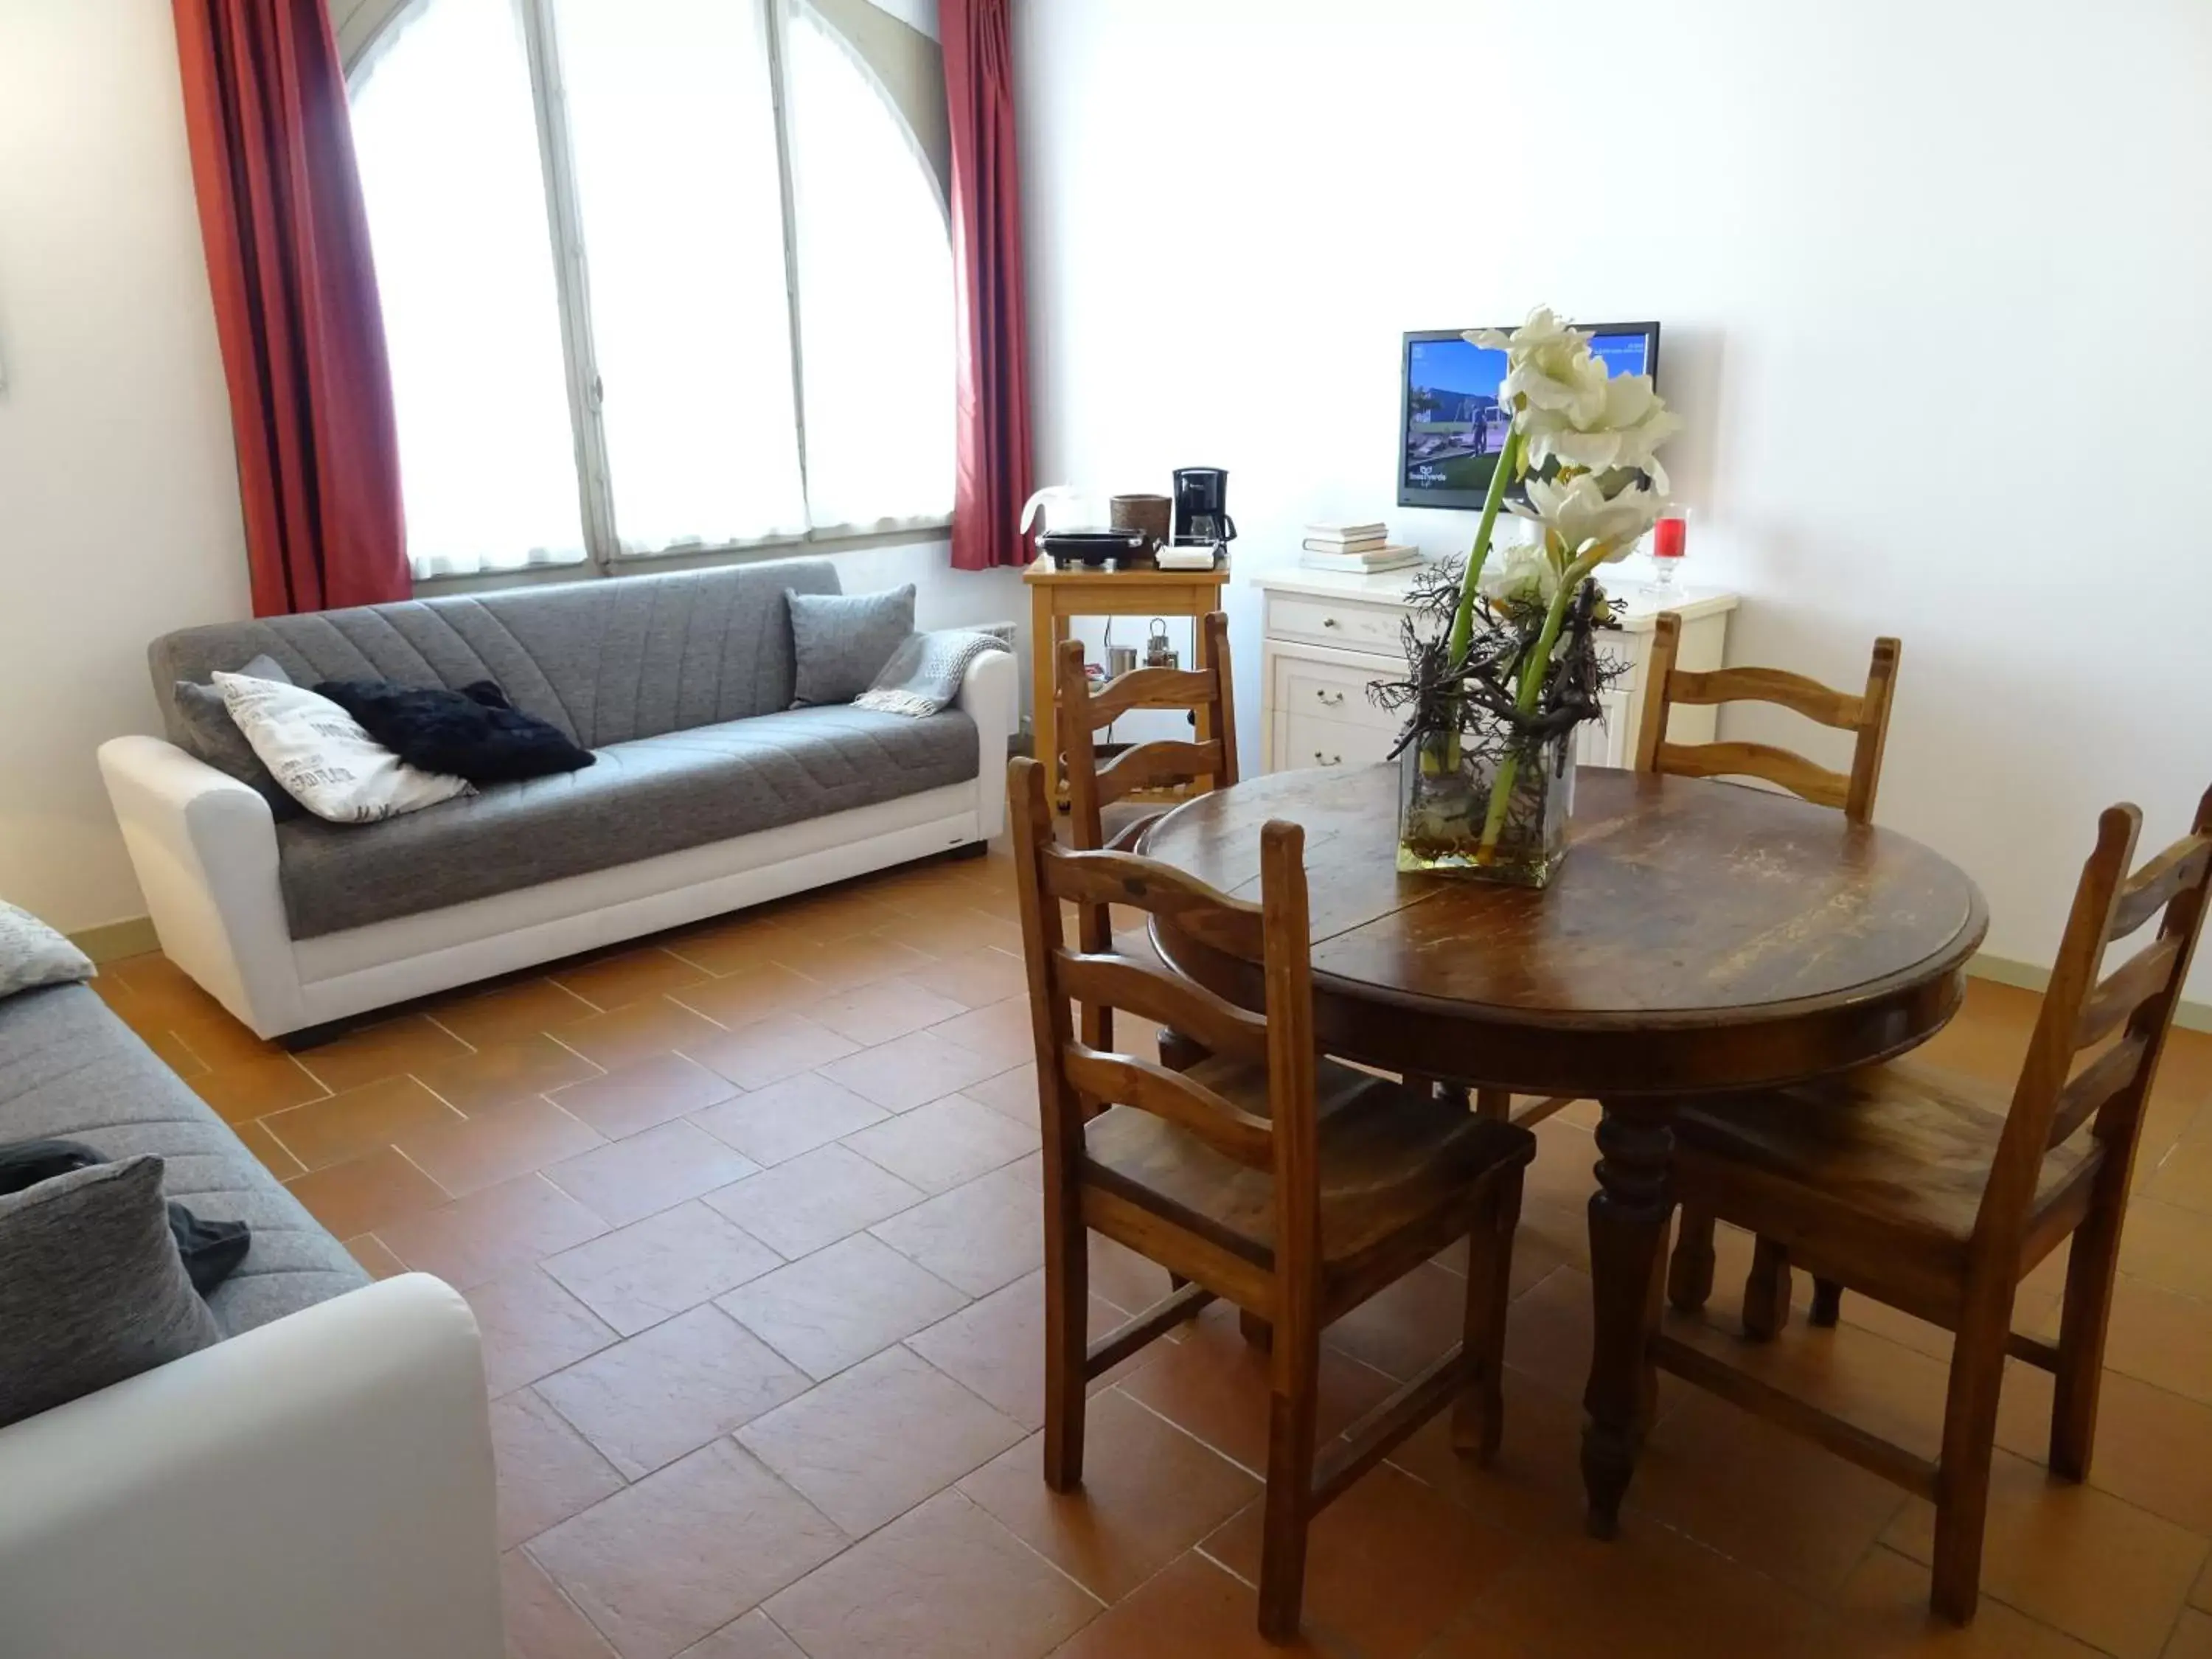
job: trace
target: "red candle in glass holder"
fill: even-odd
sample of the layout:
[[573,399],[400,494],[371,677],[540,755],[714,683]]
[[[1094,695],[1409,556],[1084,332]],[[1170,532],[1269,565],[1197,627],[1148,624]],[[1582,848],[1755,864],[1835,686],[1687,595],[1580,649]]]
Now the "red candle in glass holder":
[[1654,557],[1664,560],[1680,559],[1686,553],[1686,519],[1681,515],[1660,518],[1655,524]]

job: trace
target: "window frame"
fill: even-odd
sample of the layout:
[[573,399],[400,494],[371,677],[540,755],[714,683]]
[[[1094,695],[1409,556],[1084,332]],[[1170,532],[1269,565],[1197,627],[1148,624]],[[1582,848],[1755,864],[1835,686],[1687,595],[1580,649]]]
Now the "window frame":
[[[592,577],[613,577],[757,561],[807,551],[828,553],[945,539],[952,528],[952,514],[862,525],[814,526],[802,532],[734,542],[675,546],[653,554],[625,554],[619,546],[602,415],[603,391],[592,338],[588,269],[551,0],[512,0],[521,20],[562,327],[562,346],[586,548],[583,561],[508,570],[413,577],[417,593],[475,591]],[[787,75],[789,8],[810,0],[762,0],[776,151],[795,428],[802,481],[806,476],[807,440],[798,234]],[[379,43],[409,15],[436,0],[329,0],[349,88],[374,64]],[[852,55],[915,145],[951,241],[951,227],[948,190],[900,101],[855,47]],[[827,8],[812,6],[822,24],[852,44]]]

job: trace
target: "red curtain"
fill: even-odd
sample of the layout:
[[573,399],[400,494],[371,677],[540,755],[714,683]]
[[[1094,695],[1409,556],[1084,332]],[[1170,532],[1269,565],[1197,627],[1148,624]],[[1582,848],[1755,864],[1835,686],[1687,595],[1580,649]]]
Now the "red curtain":
[[1032,489],[1031,432],[1028,389],[1025,301],[1008,0],[940,0],[939,18],[950,119],[956,303],[959,319],[957,475],[951,562],[959,570],[1025,564],[1032,556],[1017,520]]
[[349,122],[344,76],[323,0],[173,0],[187,129],[208,266],[231,402],[254,612],[271,615],[389,601],[410,596],[390,375]]

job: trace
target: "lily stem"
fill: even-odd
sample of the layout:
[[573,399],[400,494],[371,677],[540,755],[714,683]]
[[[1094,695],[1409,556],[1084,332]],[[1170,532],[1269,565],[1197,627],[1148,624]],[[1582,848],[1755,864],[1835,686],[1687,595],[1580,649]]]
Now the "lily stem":
[[[1447,641],[1447,666],[1455,672],[1463,663],[1471,639],[1474,607],[1478,601],[1479,585],[1505,493],[1518,473],[1525,440],[1517,422],[1510,428],[1491,478],[1463,578],[1462,589]],[[1459,701],[1454,698],[1447,707],[1450,717],[1444,739],[1440,770],[1455,770],[1459,763]]]
[[1506,491],[1518,471],[1524,440],[1517,424],[1510,428],[1491,479],[1462,583],[1462,590],[1448,641],[1449,659],[1455,666],[1468,647],[1480,578]]
[[[1538,639],[1519,664],[1515,707],[1522,716],[1534,714],[1539,704],[1565,614],[1582,583],[1603,560],[1601,545],[1568,563],[1550,603]],[[1509,748],[1498,762],[1476,856],[1478,864],[1493,863],[1516,781],[1521,757],[1518,748]]]

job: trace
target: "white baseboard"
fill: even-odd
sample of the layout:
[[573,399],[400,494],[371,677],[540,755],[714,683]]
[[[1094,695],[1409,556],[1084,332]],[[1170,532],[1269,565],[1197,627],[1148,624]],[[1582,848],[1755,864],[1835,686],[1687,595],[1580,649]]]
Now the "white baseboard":
[[141,915],[80,930],[67,936],[95,965],[158,951],[159,944],[150,917]]

